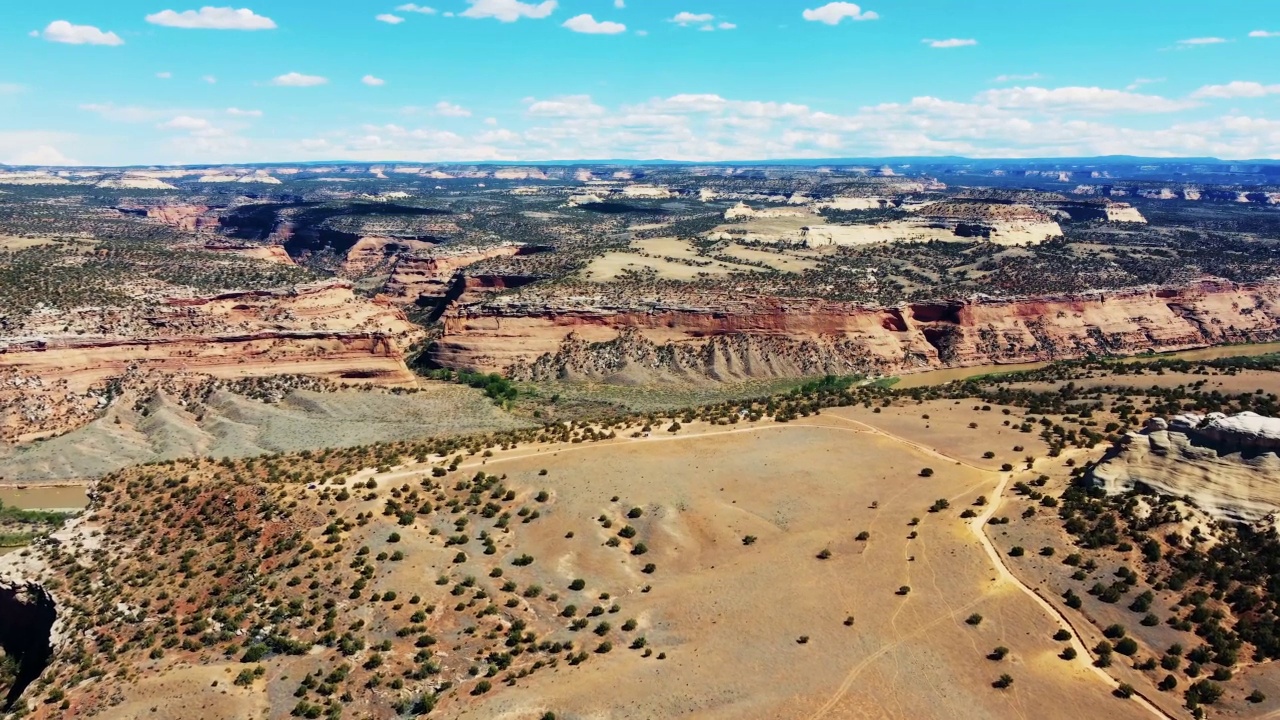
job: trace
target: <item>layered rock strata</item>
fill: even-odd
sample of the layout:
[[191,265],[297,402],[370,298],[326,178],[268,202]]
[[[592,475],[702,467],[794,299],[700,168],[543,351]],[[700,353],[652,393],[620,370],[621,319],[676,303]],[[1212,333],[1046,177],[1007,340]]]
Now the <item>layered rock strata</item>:
[[606,380],[649,375],[695,376],[720,380],[822,373],[901,373],[937,368],[1059,360],[1091,355],[1116,356],[1235,343],[1268,341],[1280,338],[1280,283],[1242,285],[1223,281],[1208,281],[1181,288],[1154,288],[1053,297],[998,300],[983,298],[880,307],[817,300],[746,297],[716,299],[700,304],[618,304],[577,297],[558,304],[530,304],[510,295],[454,307],[444,316],[444,332],[431,351],[431,360],[446,367],[511,373],[517,377]]

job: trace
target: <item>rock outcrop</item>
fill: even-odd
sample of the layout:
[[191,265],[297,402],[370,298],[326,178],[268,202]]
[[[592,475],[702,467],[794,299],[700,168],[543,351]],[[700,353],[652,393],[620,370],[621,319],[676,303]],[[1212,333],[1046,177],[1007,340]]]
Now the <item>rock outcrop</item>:
[[444,332],[432,351],[432,360],[446,367],[514,373],[526,377],[562,376],[607,377],[614,366],[647,367],[656,374],[696,372],[713,378],[721,374],[716,363],[735,370],[730,375],[757,377],[791,376],[798,371],[900,373],[937,368],[1069,359],[1089,355],[1120,356],[1152,351],[1171,351],[1228,343],[1269,341],[1280,338],[1280,282],[1250,285],[1208,281],[1183,288],[1160,288],[1040,298],[996,300],[983,297],[881,308],[823,300],[761,297],[708,297],[700,303],[618,303],[589,298],[567,298],[559,304],[522,302],[518,295],[458,304],[444,316]]
[[446,297],[458,271],[481,261],[501,257],[513,257],[520,254],[523,246],[518,244],[507,244],[487,248],[406,255],[398,258],[385,288],[386,295],[403,303],[419,302],[429,305]]
[[1190,499],[1193,505],[1215,517],[1244,522],[1258,522],[1280,511],[1280,419],[1244,412],[1231,416],[1215,412],[1206,416],[1187,414],[1168,420],[1155,418],[1140,432],[1128,433],[1091,472],[1092,481],[1108,492],[1125,492],[1141,485],[1164,495]]

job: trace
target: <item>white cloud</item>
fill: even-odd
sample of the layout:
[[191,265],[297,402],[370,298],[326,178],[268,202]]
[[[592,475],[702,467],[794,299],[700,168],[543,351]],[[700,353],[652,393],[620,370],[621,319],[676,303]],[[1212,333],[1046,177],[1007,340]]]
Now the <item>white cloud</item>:
[[476,19],[493,18],[503,22],[514,22],[522,18],[540,19],[549,16],[558,6],[557,0],[545,0],[537,5],[516,0],[467,0],[471,6],[459,14],[463,17]]
[[394,25],[405,22],[403,17],[388,13],[384,13],[375,16],[375,20],[385,23]]
[[530,101],[526,112],[531,116],[544,117],[585,117],[602,115],[605,111],[603,107],[593,103],[589,95],[564,96],[553,100]]
[[161,71],[163,72],[158,72],[154,75],[160,79],[172,79],[172,73],[167,71]]
[[1007,74],[998,76],[992,80],[996,83],[1017,82],[1022,82],[1039,80],[1044,77],[1039,73],[1031,73],[1029,74]]
[[720,30],[732,30],[737,29],[737,25],[733,23],[727,21],[718,23],[716,27]]
[[434,114],[446,117],[469,117],[472,115],[471,111],[459,105],[442,100],[435,105],[433,109]]
[[714,15],[707,13],[693,13],[684,11],[679,13],[670,19],[671,22],[684,26],[691,24],[704,23],[709,22],[714,19]]
[[157,128],[163,130],[188,133],[192,138],[208,139],[223,138],[228,135],[226,131],[217,127],[207,119],[188,115],[180,115],[157,125]]
[[25,86],[15,83],[0,83],[0,95],[15,94],[25,91]]
[[27,166],[66,166],[77,165],[75,161],[66,156],[55,147],[50,145],[39,145],[33,148],[24,151],[17,155],[6,158],[5,162],[10,165]]
[[489,117],[484,119],[484,123],[489,126],[494,127],[500,124],[496,117]]
[[1195,38],[1185,39],[1177,41],[1177,44],[1185,46],[1198,46],[1205,45],[1220,44],[1229,42],[1227,39],[1219,37],[1199,37]]
[[1271,38],[1280,37],[1280,31],[1255,30],[1249,33],[1249,38]]
[[614,7],[618,9],[623,9],[626,7],[625,0],[614,0]]
[[475,138],[479,142],[489,144],[510,144],[518,142],[522,140],[522,136],[512,131],[505,129],[499,129],[482,133]]
[[1137,78],[1124,89],[1130,91],[1135,91],[1146,85],[1161,83],[1166,80],[1163,78]]
[[234,30],[251,31],[276,29],[277,25],[273,20],[255,13],[248,8],[236,9],[229,7],[216,7],[206,6],[196,10],[190,10],[179,12],[167,9],[144,17],[148,23],[169,27],[188,29]]
[[650,33],[646,30],[636,30],[634,34],[638,35],[639,36],[646,36]]
[[385,80],[369,74],[362,77],[361,82],[367,86],[376,87],[385,85]]
[[322,85],[328,83],[328,79],[324,77],[307,75],[296,72],[291,72],[286,74],[278,76],[272,80],[271,84],[276,86],[289,87],[308,87]]
[[1264,85],[1258,82],[1244,81],[1235,81],[1225,84],[1203,86],[1192,93],[1191,97],[1196,98],[1230,99],[1241,98],[1257,98],[1269,95],[1280,94],[1280,84]]
[[94,113],[106,120],[114,122],[132,123],[151,122],[172,114],[172,110],[141,107],[142,106],[118,106],[112,103],[89,103],[78,106],[80,110]]
[[1049,111],[1076,111],[1090,113],[1122,112],[1127,113],[1162,113],[1182,110],[1196,106],[1194,102],[1169,99],[1163,97],[1095,87],[1066,87],[1051,89],[1036,87],[1016,87],[985,91],[978,96],[979,102],[998,108]]
[[211,128],[211,123],[206,119],[184,115],[175,117],[168,121],[157,125],[158,129],[189,131],[194,132],[207,130]]
[[226,114],[239,117],[252,117],[256,118],[264,116],[262,110],[249,110],[232,107],[225,110]]
[[87,25],[74,25],[64,20],[57,20],[50,23],[42,33],[32,31],[32,35],[43,37],[46,41],[79,45],[83,44],[113,46],[123,45],[124,41],[113,32],[105,32],[96,27]]
[[592,34],[618,34],[626,31],[626,26],[621,23],[609,21],[597,21],[591,14],[582,14],[571,18],[562,24],[563,26],[577,33]]
[[849,2],[832,2],[817,8],[804,10],[802,16],[807,21],[819,22],[830,25],[837,25],[846,18],[855,21],[867,21],[879,19],[879,15],[873,11],[863,11],[859,5]]
[[417,5],[413,3],[409,3],[398,6],[395,10],[405,12],[412,12],[422,14],[432,15],[437,14],[437,10],[431,7]]
[[946,49],[970,46],[974,46],[979,43],[974,39],[968,39],[953,38],[940,40],[934,39],[925,39],[921,41],[933,48]]
[[202,80],[208,84],[217,84],[217,77],[213,75],[202,75]]

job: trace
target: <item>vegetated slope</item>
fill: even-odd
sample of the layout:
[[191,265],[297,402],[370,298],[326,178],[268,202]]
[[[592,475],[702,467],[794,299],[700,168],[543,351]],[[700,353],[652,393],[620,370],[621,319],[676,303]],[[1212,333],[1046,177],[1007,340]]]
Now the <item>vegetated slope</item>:
[[100,417],[86,426],[55,438],[14,447],[0,446],[0,478],[21,481],[65,479],[97,476],[135,464],[197,456],[238,458],[257,455],[369,444],[434,436],[515,429],[527,424],[501,410],[475,390],[449,384],[431,383],[403,394],[356,388],[336,391],[296,390],[269,404],[227,389],[213,391],[196,403],[187,404],[165,390],[130,392],[120,398]]
[[[940,494],[966,503],[995,486],[997,474],[958,466],[921,478],[922,451],[813,416],[794,425],[767,422],[732,433],[722,407],[713,426],[690,421],[677,433],[647,439],[638,422],[606,429],[561,427],[470,441],[401,444],[244,461],[182,461],[122,471],[101,483],[94,516],[81,532],[39,549],[62,611],[50,683],[32,687],[33,716],[74,718],[105,710],[122,717],[176,718],[198,705],[210,719],[250,714],[390,718],[407,714],[543,716],[748,717],[848,715],[889,704],[911,717],[1000,716],[1013,703],[1033,703],[1045,717],[1140,716],[1135,706],[1118,705],[1090,672],[1053,657],[1055,622],[1021,595],[992,584],[990,563],[964,521],[926,511]],[[990,686],[1003,669],[985,656],[1000,643],[1011,646],[1019,685],[1008,694]],[[92,563],[75,562],[91,539],[101,547]],[[976,611],[990,619],[980,627],[962,622]],[[411,458],[437,467],[397,468]],[[541,437],[556,445],[512,445]],[[743,408],[760,419],[763,405]],[[861,462],[858,476],[841,471]]]

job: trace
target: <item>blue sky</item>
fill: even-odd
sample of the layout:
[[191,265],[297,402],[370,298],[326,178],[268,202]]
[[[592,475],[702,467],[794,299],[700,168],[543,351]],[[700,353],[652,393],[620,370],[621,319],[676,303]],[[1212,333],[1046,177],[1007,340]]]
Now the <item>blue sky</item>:
[[172,0],[13,0],[0,4],[0,163],[143,164],[355,160],[419,162],[620,158],[714,160],[893,155],[1046,156],[1116,154],[1280,158],[1280,1],[1263,0],[1165,0],[1159,4],[1089,0],[866,0],[858,3],[817,0],[431,0],[407,5],[396,0],[258,0],[232,6],[173,4]]

